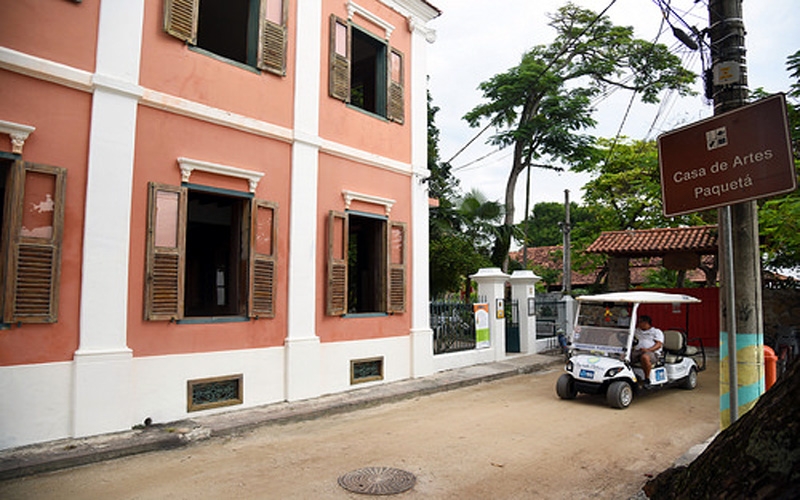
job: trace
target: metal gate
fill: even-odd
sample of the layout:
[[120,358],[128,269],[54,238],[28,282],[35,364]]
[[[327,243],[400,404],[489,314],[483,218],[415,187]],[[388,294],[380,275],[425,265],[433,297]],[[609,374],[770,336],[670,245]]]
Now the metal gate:
[[547,349],[558,347],[558,333],[566,331],[566,306],[564,302],[559,299],[552,299],[545,296],[539,297],[537,296],[535,301],[536,311],[536,336],[537,340],[547,340]]
[[475,349],[476,339],[473,308],[472,303],[441,301],[435,301],[430,303],[430,319],[433,332],[433,344],[434,354],[440,354]]
[[506,334],[506,352],[513,353],[517,353],[521,352],[520,343],[519,310],[519,304],[518,300],[510,300],[506,302],[505,312],[506,326],[505,336]]

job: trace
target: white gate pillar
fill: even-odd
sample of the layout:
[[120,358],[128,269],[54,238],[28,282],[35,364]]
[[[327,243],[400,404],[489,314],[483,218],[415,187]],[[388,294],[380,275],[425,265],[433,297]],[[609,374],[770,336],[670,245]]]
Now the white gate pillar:
[[535,284],[542,279],[530,270],[515,270],[510,278],[512,300],[516,300],[518,304],[519,318],[520,353],[525,354],[531,354],[537,352],[536,343],[536,320],[534,298],[535,300]]
[[[494,361],[505,359],[506,355],[505,336],[504,304],[505,290],[505,284],[511,277],[498,268],[483,268],[469,278],[477,282],[479,300],[488,302],[489,308],[490,348],[494,351]],[[498,315],[498,311],[503,312]]]

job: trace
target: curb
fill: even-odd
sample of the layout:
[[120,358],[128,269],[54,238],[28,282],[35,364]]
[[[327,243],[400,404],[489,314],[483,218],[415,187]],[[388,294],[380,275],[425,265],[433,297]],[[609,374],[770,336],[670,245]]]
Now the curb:
[[69,438],[0,451],[0,481],[69,468],[149,452],[178,448],[211,438],[241,434],[263,426],[280,425],[315,419],[441,392],[449,391],[524,374],[544,371],[563,364],[562,356],[526,355],[500,361],[439,372],[419,379],[408,379],[295,402],[283,402],[144,427],[138,427],[132,430],[83,438]]

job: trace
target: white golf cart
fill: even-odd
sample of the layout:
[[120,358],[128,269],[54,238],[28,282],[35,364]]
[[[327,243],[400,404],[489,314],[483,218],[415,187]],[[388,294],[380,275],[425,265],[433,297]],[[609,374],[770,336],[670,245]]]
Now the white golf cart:
[[[683,304],[700,303],[699,299],[686,295],[641,291],[633,291],[579,297],[574,331],[568,342],[569,355],[565,373],[557,380],[556,391],[560,399],[573,399],[580,393],[596,394],[605,393],[607,402],[611,407],[623,409],[630,405],[636,392],[644,388],[644,373],[642,367],[631,363],[631,357],[635,344],[634,333],[641,304]],[[685,331],[671,328],[664,330],[664,340],[661,357],[651,370],[649,389],[674,385],[693,390],[697,384],[697,373],[705,369],[705,352],[701,341],[699,347],[689,346]]]

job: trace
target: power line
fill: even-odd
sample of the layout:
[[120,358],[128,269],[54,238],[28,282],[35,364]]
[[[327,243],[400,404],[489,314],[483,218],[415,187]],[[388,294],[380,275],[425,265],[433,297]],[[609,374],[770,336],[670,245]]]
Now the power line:
[[470,166],[483,160],[501,151],[500,149],[496,149],[478,158],[468,162],[463,165],[453,168],[452,171],[454,172],[463,170]]
[[[568,41],[565,45],[553,58],[537,77],[540,78],[557,62],[559,58],[571,48],[572,44],[578,40],[582,36],[615,4],[617,0],[611,0],[611,2],[579,33]],[[485,132],[487,130],[494,124],[495,120],[490,120],[488,124],[482,129],[450,158],[447,163],[450,163]]]

